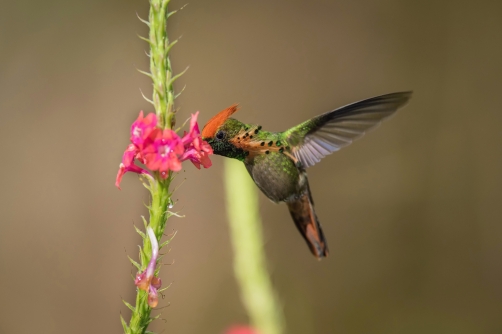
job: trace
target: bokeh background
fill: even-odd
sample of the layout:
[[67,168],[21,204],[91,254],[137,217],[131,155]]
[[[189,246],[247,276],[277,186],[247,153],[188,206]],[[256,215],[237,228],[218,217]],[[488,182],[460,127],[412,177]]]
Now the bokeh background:
[[[316,115],[357,100],[394,91],[415,90],[412,102],[378,129],[308,170],[317,211],[330,244],[330,258],[319,262],[314,259],[295,228],[284,205],[275,205],[260,195],[272,279],[284,305],[289,333],[502,333],[502,93],[502,5],[501,1],[320,1],[212,1],[194,0],[168,23],[170,38],[183,37],[171,55],[176,73],[191,65],[176,87],[188,86],[177,102],[180,122],[199,109],[202,124],[218,111],[236,102],[242,104],[238,119],[263,125],[265,129],[281,131]],[[136,257],[139,240],[132,227],[145,212],[146,193],[134,175],[126,175],[120,192],[113,186],[117,168],[128,141],[129,126],[140,110],[153,111],[141,97],[139,89],[151,95],[150,80],[135,69],[148,69],[147,45],[135,36],[148,30],[135,16],[147,17],[148,3],[140,0],[36,1],[0,1],[0,132],[2,147],[0,210],[0,333],[121,333],[119,314],[130,315],[120,298],[130,301],[134,299],[133,270],[126,256]],[[232,256],[225,214],[221,157],[215,157],[211,169],[198,171],[188,163],[178,180],[187,179],[176,193],[176,206],[187,218],[170,220],[168,229],[179,231],[164,262],[175,264],[163,267],[162,280],[172,284],[161,303],[163,319],[152,325],[155,331],[167,333],[219,333],[232,324],[247,322],[232,272]],[[174,0],[170,8],[180,8],[186,1]]]

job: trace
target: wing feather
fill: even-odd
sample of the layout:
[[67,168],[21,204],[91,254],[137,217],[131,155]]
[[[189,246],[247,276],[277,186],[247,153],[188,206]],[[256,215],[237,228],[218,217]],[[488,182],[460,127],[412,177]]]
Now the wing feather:
[[384,120],[393,114],[401,107],[407,103],[411,96],[412,92],[399,92],[375,97],[357,102],[337,109],[318,116],[295,127],[285,132],[285,136],[291,147],[293,155],[299,160],[304,168],[310,167],[318,162],[324,157],[350,144],[356,139],[362,136],[369,130],[377,126]]

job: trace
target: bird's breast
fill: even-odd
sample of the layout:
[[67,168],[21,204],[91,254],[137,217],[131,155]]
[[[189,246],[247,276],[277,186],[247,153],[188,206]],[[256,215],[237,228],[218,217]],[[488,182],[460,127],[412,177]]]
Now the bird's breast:
[[275,202],[285,201],[301,194],[304,188],[304,184],[301,171],[297,168],[292,160],[285,154],[277,152],[270,152],[269,154],[259,155],[245,161],[246,168],[257,185],[264,194],[270,199]]

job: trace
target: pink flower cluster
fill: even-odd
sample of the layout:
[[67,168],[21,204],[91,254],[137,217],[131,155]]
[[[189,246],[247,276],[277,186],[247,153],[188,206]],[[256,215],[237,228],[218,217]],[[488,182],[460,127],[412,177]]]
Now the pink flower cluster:
[[181,161],[190,160],[199,170],[201,164],[205,169],[212,165],[208,155],[214,154],[211,147],[207,142],[202,140],[197,122],[198,112],[191,116],[189,132],[180,137],[176,132],[170,129],[162,129],[157,126],[157,117],[153,112],[144,117],[142,110],[137,119],[131,126],[131,143],[124,152],[117,176],[115,185],[120,189],[120,183],[124,174],[128,172],[150,175],[150,172],[135,164],[135,161],[139,161],[152,171],[159,171],[161,178],[167,178],[169,171],[177,171],[181,170]]

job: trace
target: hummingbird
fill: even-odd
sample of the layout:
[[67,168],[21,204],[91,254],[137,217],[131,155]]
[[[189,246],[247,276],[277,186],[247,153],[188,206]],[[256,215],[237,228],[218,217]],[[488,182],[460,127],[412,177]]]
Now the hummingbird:
[[314,165],[326,156],[348,145],[392,115],[410,99],[412,92],[396,92],[359,101],[319,115],[308,120],[283,132],[271,132],[263,130],[261,125],[243,123],[231,117],[238,109],[238,104],[223,110],[210,119],[202,130],[202,139],[209,143],[215,154],[242,161],[255,183],[265,196],[276,203],[283,202],[287,204],[290,214],[297,228],[305,240],[313,255],[319,259],[328,256],[328,245],[321,226],[314,209],[314,205],[308,181],[306,169]]

